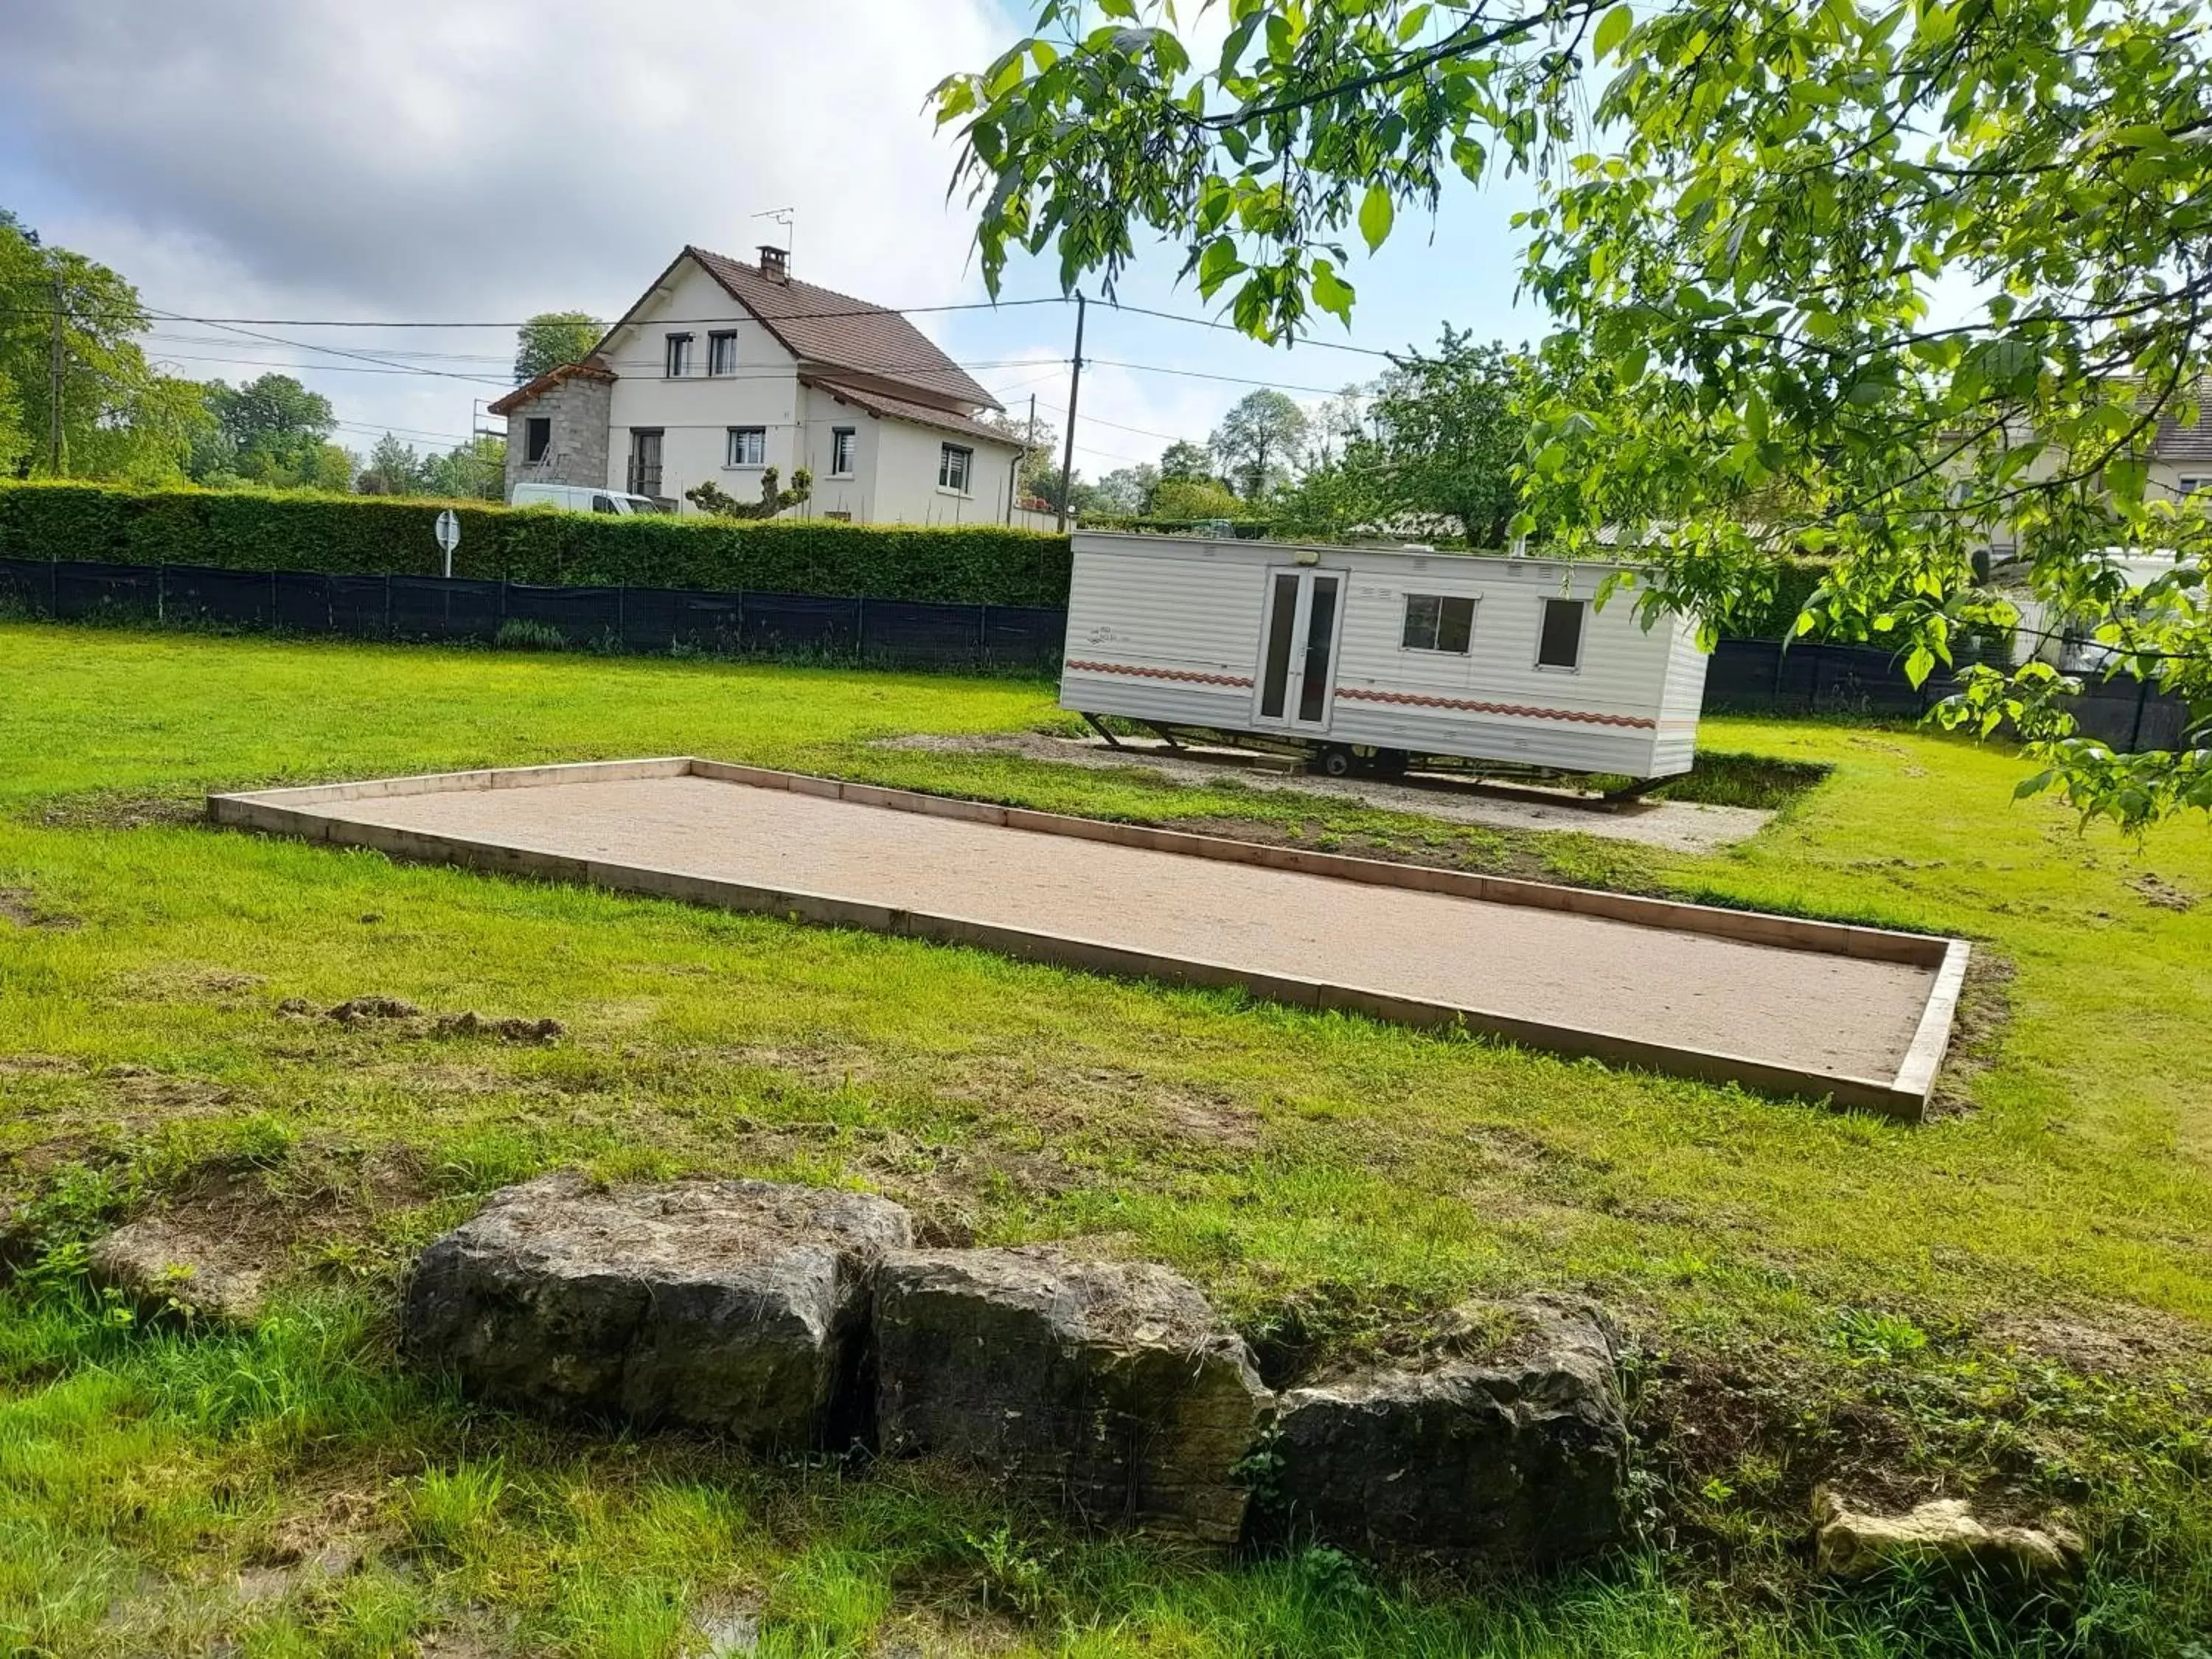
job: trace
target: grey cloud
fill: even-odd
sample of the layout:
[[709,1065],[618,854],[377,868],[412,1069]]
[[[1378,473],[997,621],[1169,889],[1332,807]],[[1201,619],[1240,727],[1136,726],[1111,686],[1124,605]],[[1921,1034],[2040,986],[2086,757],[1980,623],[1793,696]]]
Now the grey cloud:
[[997,27],[985,0],[781,6],[714,0],[599,6],[580,0],[388,0],[378,5],[10,0],[0,91],[16,160],[74,198],[86,217],[191,246],[266,295],[306,295],[380,314],[511,316],[546,304],[622,304],[687,240],[744,251],[761,229],[747,215],[792,201],[800,205],[797,261],[803,275],[899,303],[951,295],[966,267],[967,228],[943,206],[948,153],[931,141],[920,100],[939,75],[988,57]]

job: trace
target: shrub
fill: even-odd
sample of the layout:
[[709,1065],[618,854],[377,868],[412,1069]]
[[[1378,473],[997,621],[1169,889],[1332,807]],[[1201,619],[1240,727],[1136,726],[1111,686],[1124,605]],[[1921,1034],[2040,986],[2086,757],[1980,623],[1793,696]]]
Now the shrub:
[[991,525],[953,526],[856,526],[823,520],[717,521],[660,517],[608,517],[461,501],[185,489],[143,489],[67,482],[0,484],[0,557],[331,573],[437,574],[443,564],[432,530],[438,513],[450,507],[462,522],[454,575],[532,583],[786,592],[957,603],[1061,607],[1066,603],[1070,559],[1068,538]]

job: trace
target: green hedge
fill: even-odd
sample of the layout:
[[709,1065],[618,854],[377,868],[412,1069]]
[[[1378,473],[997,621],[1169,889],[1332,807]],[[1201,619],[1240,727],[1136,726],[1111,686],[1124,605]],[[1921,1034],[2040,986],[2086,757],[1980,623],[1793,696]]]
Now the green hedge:
[[462,521],[455,575],[537,583],[769,591],[976,604],[1065,606],[1071,558],[1068,538],[1000,526],[869,526],[809,520],[738,524],[659,517],[627,518],[417,500],[39,483],[0,484],[0,557],[338,573],[436,574],[442,566],[432,529],[438,513],[449,505]]

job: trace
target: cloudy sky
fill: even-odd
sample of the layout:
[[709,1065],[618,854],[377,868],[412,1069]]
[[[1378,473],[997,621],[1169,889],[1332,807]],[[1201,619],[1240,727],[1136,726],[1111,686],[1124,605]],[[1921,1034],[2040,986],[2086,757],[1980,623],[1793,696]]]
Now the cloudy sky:
[[[618,315],[686,241],[740,254],[781,234],[756,213],[795,208],[794,274],[883,304],[923,307],[981,299],[968,218],[945,192],[952,154],[921,110],[927,89],[946,71],[980,65],[1022,28],[1022,8],[1000,0],[842,0],[834,7],[742,0],[385,0],[374,6],[290,0],[0,0],[0,202],[52,240],[94,256],[136,282],[149,307],[185,316],[287,319],[240,328],[164,320],[147,344],[176,374],[236,380],[281,365],[332,398],[349,447],[365,450],[384,429],[442,448],[470,431],[477,403],[505,389],[514,320],[548,307]],[[1092,308],[1077,460],[1085,477],[1150,458],[1174,436],[1201,438],[1251,381],[1284,386],[1304,401],[1375,369],[1375,360],[1311,346],[1274,351],[1231,335]],[[1352,272],[1362,295],[1349,336],[1331,323],[1321,337],[1381,348],[1431,339],[1442,320],[1516,342],[1541,332],[1541,318],[1513,304],[1512,195],[1461,191],[1435,224],[1406,217],[1382,256]],[[1034,392],[1054,422],[1064,403],[1073,312],[1054,304],[916,318],[1012,410]],[[1121,298],[1193,317],[1207,313],[1164,247],[1143,262]],[[1005,298],[1055,294],[1052,271],[1014,270]],[[436,329],[306,327],[325,319],[476,324]]]

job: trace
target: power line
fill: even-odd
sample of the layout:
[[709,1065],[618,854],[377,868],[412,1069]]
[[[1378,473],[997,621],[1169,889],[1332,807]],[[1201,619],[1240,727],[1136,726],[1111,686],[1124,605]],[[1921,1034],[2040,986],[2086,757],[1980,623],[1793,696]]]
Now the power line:
[[1322,396],[1337,396],[1342,388],[1296,384],[1272,379],[1259,380],[1158,365],[1139,363],[1092,357],[1089,360],[1094,366],[1118,368],[1136,372],[1150,373],[1270,388],[1289,392],[1304,392]]
[[[1247,339],[1255,338],[1235,325],[1212,319],[1188,316],[1136,306],[1109,302],[1115,311],[1182,324],[1235,333]],[[1294,344],[1395,361],[1397,355],[1383,349],[1360,346],[1347,343],[1307,337],[1296,341]]]
[[374,366],[282,362],[268,360],[164,351],[153,354],[155,362],[199,362],[272,370],[289,370],[312,374],[342,373],[391,374],[428,374],[439,378],[463,380],[471,383],[507,387],[510,383],[503,379],[442,371],[426,371],[402,366]]
[[[359,329],[518,330],[535,319],[507,321],[459,321],[429,319],[362,319],[192,316],[149,307],[137,313],[112,309],[104,312],[76,312],[76,317],[94,315],[127,323],[137,316],[218,326],[270,326]],[[782,312],[772,317],[756,319],[765,324],[878,316],[933,314],[973,311],[996,311],[1037,306],[1073,304],[1072,297],[1041,296],[1025,299],[900,307],[871,305],[860,301],[847,308]],[[699,318],[658,318],[630,326],[661,326],[665,325],[708,325],[738,320],[723,313]],[[0,307],[0,313],[46,316],[52,313],[52,307]],[[618,320],[599,325],[610,329],[623,324]]]

